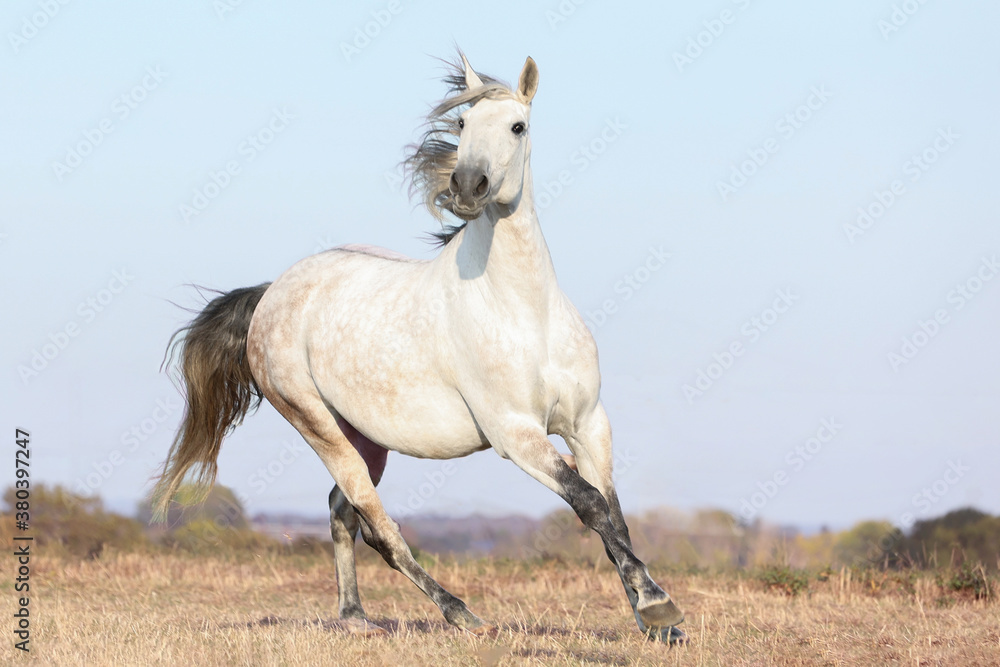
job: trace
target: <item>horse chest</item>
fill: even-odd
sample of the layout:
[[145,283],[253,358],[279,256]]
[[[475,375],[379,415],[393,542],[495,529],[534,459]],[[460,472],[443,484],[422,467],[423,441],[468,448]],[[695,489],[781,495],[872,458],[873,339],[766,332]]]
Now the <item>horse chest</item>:
[[588,409],[597,399],[600,383],[596,349],[592,337],[575,312],[561,309],[547,314],[544,320],[523,317],[513,326],[506,326],[481,333],[458,362],[458,366],[468,369],[467,373],[459,375],[459,389],[470,405],[493,405],[503,402],[507,411],[529,417],[548,427],[554,422],[572,423],[580,412]]

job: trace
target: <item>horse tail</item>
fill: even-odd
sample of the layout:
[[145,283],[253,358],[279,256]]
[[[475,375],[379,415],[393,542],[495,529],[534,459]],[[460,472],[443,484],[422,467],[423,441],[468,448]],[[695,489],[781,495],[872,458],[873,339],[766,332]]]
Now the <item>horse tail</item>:
[[212,299],[190,324],[175,332],[167,346],[167,360],[172,359],[179,348],[180,368],[186,390],[186,407],[184,416],[152,495],[153,521],[165,521],[170,503],[188,472],[193,468],[194,493],[185,503],[195,503],[204,500],[215,481],[217,470],[217,459],[223,438],[240,423],[249,411],[259,406],[262,394],[249,366],[246,350],[249,327],[254,312],[269,283],[237,289]]

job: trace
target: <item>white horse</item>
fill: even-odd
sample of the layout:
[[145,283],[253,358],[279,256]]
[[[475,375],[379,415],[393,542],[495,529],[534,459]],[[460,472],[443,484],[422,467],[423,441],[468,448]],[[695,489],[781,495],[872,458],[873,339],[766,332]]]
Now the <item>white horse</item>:
[[[357,588],[353,543],[360,527],[364,540],[435,602],[450,625],[479,633],[490,627],[441,586],[417,563],[375,491],[390,450],[421,458],[449,459],[491,448],[561,496],[587,526],[598,533],[622,581],[641,631],[669,643],[683,639],[681,612],[635,556],[612,480],[612,436],[601,400],[597,346],[579,314],[559,286],[534,207],[530,160],[530,109],[539,79],[536,64],[528,57],[515,90],[474,71],[463,56],[450,77],[451,92],[429,116],[430,128],[408,160],[415,188],[423,189],[430,209],[439,219],[445,209],[465,222],[437,235],[444,245],[436,259],[422,262],[371,246],[342,246],[300,261],[271,284],[231,291],[211,301],[183,332],[181,353],[188,408],[155,492],[161,516],[189,470],[204,490],[215,480],[217,455],[223,438],[263,396],[303,435],[337,482],[329,498],[341,618],[368,627]],[[575,469],[551,445],[548,434],[561,435],[575,457]]]

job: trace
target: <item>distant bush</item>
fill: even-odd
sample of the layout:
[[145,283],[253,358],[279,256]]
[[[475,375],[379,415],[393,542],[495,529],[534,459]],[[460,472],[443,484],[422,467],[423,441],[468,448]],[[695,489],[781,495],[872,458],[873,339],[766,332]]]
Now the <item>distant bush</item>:
[[957,593],[966,594],[977,600],[991,600],[995,598],[994,584],[986,574],[982,566],[975,567],[966,562],[961,567],[939,574],[939,581],[942,585]]
[[[150,543],[138,521],[105,511],[100,498],[75,494],[59,486],[50,487],[40,483],[31,489],[30,502],[30,533],[41,550],[60,552],[81,557],[97,557],[107,545],[119,550],[135,550],[149,547]],[[15,501],[15,490],[12,486],[4,492],[3,497],[7,512],[12,513]],[[4,525],[4,533],[11,529],[9,520]]]
[[833,543],[834,563],[850,567],[867,566],[894,568],[900,565],[900,556],[903,548],[904,536],[900,530],[887,521],[864,521],[858,523],[850,529],[835,535]]
[[765,585],[768,590],[781,592],[790,596],[796,596],[809,590],[809,575],[804,571],[791,568],[787,566],[768,566],[759,571],[756,575],[756,579]]
[[[165,524],[170,531],[188,523],[207,520],[222,528],[232,528],[238,531],[250,530],[250,526],[243,507],[233,491],[224,485],[215,484],[201,503],[191,504],[198,493],[193,485],[185,484],[178,489],[169,508]],[[151,504],[148,499],[139,505],[138,520],[149,525],[152,519]]]
[[188,522],[169,532],[161,538],[161,543],[166,547],[198,555],[218,555],[235,552],[259,551],[276,551],[279,545],[275,540],[248,529],[239,529],[218,524],[214,521],[203,518]]
[[869,565],[861,565],[850,568],[852,582],[860,588],[863,593],[875,597],[887,594],[902,594],[910,596],[915,594],[916,573],[913,569],[899,570],[890,570],[882,568],[874,568]]
[[971,507],[950,512],[941,517],[917,522],[906,541],[906,548],[913,561],[922,567],[950,565],[961,565],[965,563],[981,564],[989,570],[996,571],[1000,568],[1000,517],[991,516]]
[[[152,524],[151,529],[158,533],[158,542],[167,548],[197,555],[231,555],[235,554],[288,551],[277,540],[253,531],[242,505],[232,490],[220,484],[215,484],[201,503],[192,504],[198,493],[193,485],[185,484],[179,488],[169,509],[165,524]],[[148,523],[152,517],[151,505],[148,499],[139,506],[139,519]]]

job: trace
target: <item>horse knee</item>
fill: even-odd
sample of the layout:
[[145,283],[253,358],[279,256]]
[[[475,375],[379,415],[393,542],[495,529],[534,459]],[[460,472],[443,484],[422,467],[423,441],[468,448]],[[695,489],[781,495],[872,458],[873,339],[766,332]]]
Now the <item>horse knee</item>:
[[360,517],[363,538],[367,544],[378,552],[389,566],[398,571],[405,572],[412,570],[413,566],[418,566],[396,523],[390,520],[388,526],[382,525],[377,527],[370,524],[362,517]]

